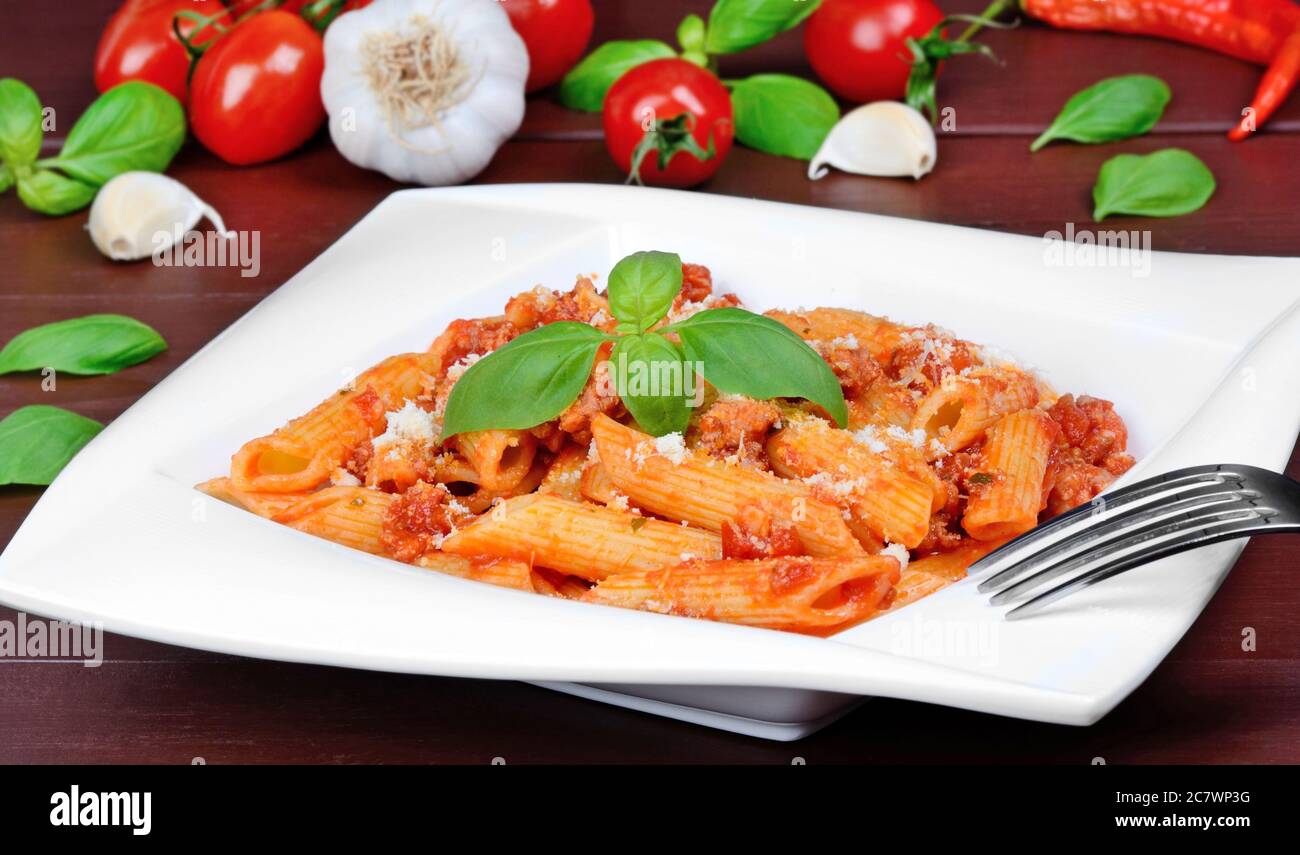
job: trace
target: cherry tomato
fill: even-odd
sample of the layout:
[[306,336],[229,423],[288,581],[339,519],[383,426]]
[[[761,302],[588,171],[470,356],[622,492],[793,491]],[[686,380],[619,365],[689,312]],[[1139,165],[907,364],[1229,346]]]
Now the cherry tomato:
[[500,0],[514,27],[524,41],[530,58],[530,69],[525,92],[533,92],[558,82],[579,60],[587,47],[594,25],[594,15],[590,0]]
[[299,16],[281,9],[256,14],[217,39],[197,61],[191,85],[190,117],[193,133],[207,148],[227,162],[240,166],[275,159],[299,147],[315,133],[326,117],[319,92],[324,63],[322,40],[312,27]]
[[943,19],[943,13],[929,0],[826,0],[807,21],[804,36],[805,52],[815,72],[834,93],[847,100],[861,103],[903,98],[911,68],[911,55],[905,43],[906,38],[925,36]]
[[[655,146],[644,152],[639,165],[639,177],[646,184],[676,187],[690,187],[705,181],[717,171],[731,149],[734,133],[733,110],[729,94],[719,80],[708,71],[684,59],[666,58],[642,64],[626,72],[607,92],[603,108],[603,121],[606,146],[617,165],[626,173],[632,174],[632,157],[649,134],[657,134],[661,145],[674,152],[665,169],[660,170]],[[712,157],[701,159],[689,149],[707,150],[711,142],[714,152]]]
[[[203,16],[220,15],[219,23],[226,27],[232,22],[221,0],[128,0],[113,15],[101,36],[95,56],[94,76],[96,88],[101,92],[128,80],[141,80],[160,86],[183,102],[186,98],[190,58],[184,47],[177,39],[173,30],[173,19],[178,11],[193,11]],[[200,46],[210,41],[218,32],[215,27],[210,27],[195,38],[195,44]],[[195,21],[183,17],[180,22],[180,31],[188,37],[198,25]]]

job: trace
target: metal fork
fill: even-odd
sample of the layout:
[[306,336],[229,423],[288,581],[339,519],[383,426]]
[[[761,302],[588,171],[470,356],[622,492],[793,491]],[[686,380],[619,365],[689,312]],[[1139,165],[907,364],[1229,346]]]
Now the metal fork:
[[1262,534],[1300,533],[1300,483],[1278,473],[1252,466],[1221,464],[1178,469],[1098,497],[1010,541],[969,567],[970,576],[993,574],[979,583],[978,592],[992,593],[991,605],[1018,603],[1052,580],[1071,578],[1029,599],[1004,615],[1009,620],[1026,617],[1071,594],[1139,566],[1175,554],[1219,542]]

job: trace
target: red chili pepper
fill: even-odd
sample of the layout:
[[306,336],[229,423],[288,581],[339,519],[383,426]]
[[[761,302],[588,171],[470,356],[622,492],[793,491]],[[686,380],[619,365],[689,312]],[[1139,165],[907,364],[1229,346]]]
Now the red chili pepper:
[[1022,9],[1030,16],[1060,28],[1096,30],[1167,38],[1203,47],[1268,67],[1249,109],[1243,111],[1241,120],[1228,134],[1235,142],[1247,137],[1276,111],[1300,79],[1300,7],[1290,0],[1021,0]]

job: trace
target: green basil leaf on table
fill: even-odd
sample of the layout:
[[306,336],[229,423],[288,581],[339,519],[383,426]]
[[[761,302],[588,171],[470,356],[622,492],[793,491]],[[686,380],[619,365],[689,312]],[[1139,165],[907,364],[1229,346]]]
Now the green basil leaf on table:
[[1085,143],[1100,143],[1124,139],[1144,134],[1152,128],[1161,117],[1171,97],[1170,89],[1163,80],[1149,75],[1135,74],[1105,79],[1077,93],[1069,99],[1060,113],[1046,130],[1031,144],[1031,151],[1037,151],[1052,140],[1065,139]]
[[681,289],[683,280],[682,263],[678,254],[657,251],[642,251],[625,257],[616,264],[609,275],[608,296],[611,313],[623,325],[630,327],[633,333],[647,330],[667,314]]
[[103,427],[100,423],[64,409],[43,405],[31,405],[16,410],[0,422],[0,485],[13,484],[48,485],[64,467]]
[[725,54],[734,53],[760,44],[798,25],[815,11],[820,4],[820,0],[717,0],[709,15],[705,49],[710,54]]
[[140,81],[128,81],[112,88],[99,97],[74,124],[59,155],[37,162],[38,166],[56,168],[81,181],[98,186],[120,173],[135,170],[163,172],[184,142],[186,127],[184,111],[177,99],[159,87]]
[[60,216],[83,208],[90,204],[98,191],[98,187],[75,180],[49,170],[39,169],[18,175],[17,190],[19,197],[28,208],[47,215]]
[[614,41],[604,43],[579,62],[561,81],[559,95],[561,102],[568,108],[590,112],[601,112],[606,93],[616,80],[632,68],[656,59],[675,57],[677,53],[666,43],[649,39]]
[[1122,154],[1108,160],[1101,168],[1093,193],[1095,207],[1094,218],[1098,222],[1113,213],[1157,217],[1179,216],[1199,209],[1209,200],[1216,188],[1215,178],[1207,166],[1194,155],[1182,149],[1168,148],[1146,155]]
[[14,185],[16,179],[13,171],[7,163],[0,162],[0,193],[4,192]]
[[108,374],[142,362],[165,350],[167,346],[163,338],[151,327],[130,317],[112,314],[97,314],[50,323],[27,330],[17,335],[0,350],[0,374],[48,368],[80,375]]
[[586,323],[563,321],[546,325],[522,335],[474,363],[455,384],[446,404],[442,436],[444,440],[461,433],[491,429],[527,429],[555,418],[577,399],[587,382],[598,350],[610,337]]
[[676,332],[681,340],[687,361],[700,363],[705,378],[721,391],[761,399],[784,397],[804,398],[823,407],[841,428],[847,425],[847,408],[839,382],[828,364],[792,330],[772,319],[737,308],[706,309],[684,320],[665,327],[661,332]]
[[731,94],[734,112],[736,137],[744,145],[772,154],[808,160],[814,156],[829,132],[840,118],[840,110],[833,97],[815,83],[799,78],[781,74],[759,74],[740,81],[733,86]]
[[13,78],[0,79],[0,158],[11,167],[30,164],[38,158],[42,137],[42,115],[40,102],[35,92],[25,84]]
[[[619,379],[618,392],[624,404],[643,430],[655,436],[686,431],[691,411],[684,389],[684,367],[682,354],[679,347],[656,332],[642,335],[629,335],[617,340],[609,361],[614,365]],[[663,380],[682,378],[683,382],[674,388],[663,388]],[[681,366],[675,372],[673,365]]]

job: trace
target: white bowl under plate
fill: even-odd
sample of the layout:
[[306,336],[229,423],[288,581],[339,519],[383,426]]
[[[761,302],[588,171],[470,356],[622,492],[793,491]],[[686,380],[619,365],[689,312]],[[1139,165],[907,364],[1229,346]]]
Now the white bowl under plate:
[[1125,481],[1186,465],[1219,462],[1284,467],[1300,427],[1300,260],[1154,253],[1143,277],[1131,267],[1061,266],[1042,240],[920,222],[702,194],[589,185],[519,185],[401,191],[386,199],[338,242],[138,401],[79,454],[44,495],[0,558],[0,600],[13,607],[68,620],[97,621],[112,632],[233,654],[391,671],[528,681],[673,717],[772,738],[795,739],[838,717],[862,696],[891,696],[1043,721],[1088,725],[1113,708],[1151,672],[1194,620],[1240,554],[1240,541],[1175,556],[1090,589],[1029,620],[1006,623],[965,580],[911,606],[827,639],[574,603],[465,581],[373,557],[274,524],[201,495],[191,485],[224,472],[238,445],[306,411],[359,371],[392,353],[424,349],[452,318],[498,314],[506,297],[537,284],[566,290],[579,272],[605,272],[623,254],[661,248],[710,267],[720,291],[736,291],[751,308],[829,305],[859,308],[907,322],[932,322],[1012,353],[1044,373],[1057,389],[1108,397],[1127,421],[1138,464]]

